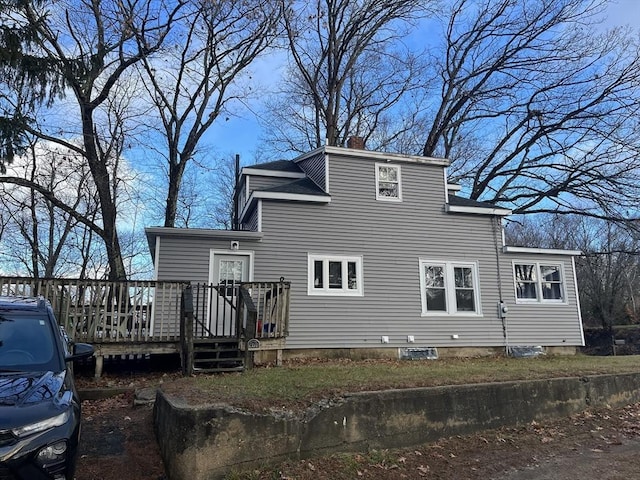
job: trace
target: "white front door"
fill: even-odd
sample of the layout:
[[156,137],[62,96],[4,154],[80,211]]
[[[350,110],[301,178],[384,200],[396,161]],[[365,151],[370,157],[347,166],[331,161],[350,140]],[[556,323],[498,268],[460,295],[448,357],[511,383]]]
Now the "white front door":
[[218,286],[217,295],[212,290],[210,328],[214,336],[234,336],[236,332],[236,313],[234,308],[237,304],[238,286],[225,287],[225,285],[249,281],[250,267],[250,255],[219,253],[214,252],[211,283]]

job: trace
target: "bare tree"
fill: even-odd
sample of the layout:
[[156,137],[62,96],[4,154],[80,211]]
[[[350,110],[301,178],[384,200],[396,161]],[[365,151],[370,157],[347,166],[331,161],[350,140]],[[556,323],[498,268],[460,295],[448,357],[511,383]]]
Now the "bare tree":
[[215,174],[215,178],[212,183],[214,196],[210,213],[211,223],[215,225],[219,228],[232,229],[234,220],[234,198],[236,182],[236,160],[233,156],[229,155],[218,162]]
[[576,259],[576,271],[583,320],[586,325],[597,326],[610,330],[613,325],[637,322],[640,317],[640,307],[637,300],[640,289],[640,242],[636,234],[625,227],[614,222],[576,215],[558,214],[544,214],[540,215],[524,215],[509,223],[506,228],[507,243],[514,245],[580,250],[583,254]]
[[615,325],[637,322],[639,313],[636,298],[640,289],[638,278],[640,272],[639,243],[629,231],[614,223],[600,220],[582,221],[586,225],[580,233],[590,243],[584,247],[584,255],[576,261],[582,311],[585,324],[599,326],[609,330]]
[[233,155],[210,158],[209,163],[213,163],[212,167],[202,165],[197,162],[190,162],[185,171],[179,196],[176,217],[178,223],[186,228],[206,228],[233,229],[232,213],[235,182],[235,160]]
[[452,159],[451,175],[468,189],[471,198],[504,203],[517,212],[577,212],[609,218],[624,218],[632,215],[640,192],[636,158],[640,145],[640,130],[637,118],[640,111],[638,75],[640,68],[640,50],[638,40],[622,29],[599,33],[596,25],[607,3],[602,0],[459,0],[453,4],[443,38],[444,42],[433,62],[439,77],[436,106],[431,113],[430,129],[424,140],[422,152],[425,156],[443,156]]
[[[110,116],[102,110],[118,89],[129,80],[126,75],[134,65],[155,52],[161,47],[176,15],[183,3],[179,1],[168,4],[154,0],[130,2],[92,0],[42,1],[35,2],[2,2],[0,12],[4,25],[12,24],[27,32],[29,41],[11,45],[14,54],[2,58],[2,70],[12,74],[3,79],[16,90],[14,95],[5,95],[0,103],[4,110],[0,116],[11,121],[2,123],[6,128],[0,129],[5,153],[11,154],[12,147],[5,147],[21,140],[25,132],[39,139],[51,141],[67,148],[83,157],[89,167],[100,203],[100,225],[86,221],[105,244],[109,265],[109,279],[126,279],[126,273],[117,228],[118,213],[116,199],[120,180],[114,176],[124,144],[124,136],[127,127],[121,115]],[[54,99],[51,95],[41,96],[24,64],[11,60],[26,51],[30,56],[42,60],[50,69],[44,78],[37,78],[36,86],[64,85],[65,89],[59,88],[50,93],[56,93],[73,102],[76,114],[66,113],[67,124],[60,122],[39,128],[30,116],[35,111],[26,109]],[[40,185],[30,185],[53,202],[57,201],[52,192]],[[17,179],[18,184],[28,184],[22,179]],[[4,177],[3,182],[10,182],[14,179]],[[103,122],[108,115],[112,123]],[[72,139],[79,136],[81,140],[77,143]],[[46,123],[40,117],[40,124]]]
[[[88,244],[77,250],[76,239],[85,235],[89,229],[75,217],[56,207],[50,200],[33,189],[9,183],[0,183],[0,200],[9,231],[0,241],[5,266],[13,265],[14,273],[26,272],[34,278],[72,275],[84,278],[87,272],[80,264],[84,264],[89,257],[94,257],[95,253]],[[32,143],[28,148],[28,155],[23,156],[10,167],[12,174],[31,183],[43,186],[71,209],[86,218],[95,218],[99,210],[95,191],[87,165],[70,152],[54,147],[47,150],[43,144]],[[104,271],[106,267],[103,263],[97,271]]]
[[248,2],[241,0],[225,0],[218,2],[200,0],[189,4],[183,11],[183,17],[175,26],[175,32],[158,57],[145,57],[141,64],[148,79],[147,86],[161,123],[162,138],[166,143],[166,151],[161,152],[168,164],[167,172],[168,176],[164,226],[175,227],[181,185],[186,166],[196,153],[202,137],[221,114],[229,115],[229,104],[244,100],[251,94],[239,81],[257,56],[265,50],[276,36],[280,8],[277,0],[259,0]]
[[[400,0],[318,0],[313,2],[294,2],[289,8],[283,0],[283,18],[292,66],[279,94],[268,106],[267,125],[268,139],[276,149],[290,151],[303,151],[323,145],[344,145],[349,136],[360,136],[366,141],[370,140],[380,147],[393,143],[404,131],[402,119],[397,120],[401,108],[410,109],[411,103],[405,101],[407,94],[415,88],[414,79],[421,77],[418,56],[400,42],[409,25],[408,22],[424,11],[429,2]],[[398,124],[396,129],[385,128],[391,122]]]

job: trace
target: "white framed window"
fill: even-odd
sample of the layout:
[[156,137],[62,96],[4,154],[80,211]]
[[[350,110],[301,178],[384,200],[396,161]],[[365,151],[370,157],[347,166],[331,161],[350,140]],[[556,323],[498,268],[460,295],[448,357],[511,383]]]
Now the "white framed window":
[[399,165],[394,165],[386,163],[375,163],[376,175],[376,200],[393,201],[402,201],[401,169]]
[[516,303],[563,303],[566,301],[563,276],[563,267],[561,263],[545,262],[525,262],[513,261],[516,301]]
[[308,254],[308,295],[351,296],[363,296],[363,281],[362,256],[317,255]]
[[477,263],[431,261],[420,258],[420,280],[422,299],[422,315],[481,315]]

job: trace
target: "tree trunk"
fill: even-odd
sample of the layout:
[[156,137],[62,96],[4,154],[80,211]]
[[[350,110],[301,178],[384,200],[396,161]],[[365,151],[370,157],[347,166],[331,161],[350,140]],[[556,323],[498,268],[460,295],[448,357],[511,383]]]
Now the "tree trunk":
[[177,157],[177,153],[171,148],[169,163],[168,190],[165,211],[165,220],[164,227],[174,228],[177,215],[177,205],[179,197],[180,188],[182,181],[184,171],[186,164],[186,160],[179,161]]
[[110,188],[110,176],[106,164],[106,159],[101,159],[96,146],[96,140],[94,132],[94,124],[92,116],[93,110],[85,103],[81,102],[81,111],[83,134],[83,141],[85,149],[85,154],[98,194],[103,225],[102,238],[105,245],[109,267],[108,279],[112,281],[126,280],[127,276],[116,227],[117,215],[117,209]]

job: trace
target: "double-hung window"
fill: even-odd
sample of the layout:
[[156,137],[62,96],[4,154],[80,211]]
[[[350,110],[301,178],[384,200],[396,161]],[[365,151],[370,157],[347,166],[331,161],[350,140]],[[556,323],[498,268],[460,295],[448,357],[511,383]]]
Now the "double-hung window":
[[422,315],[480,315],[480,303],[476,263],[443,262],[420,260],[422,300]]
[[561,264],[530,262],[514,262],[514,272],[516,296],[517,303],[540,302],[560,303],[565,301],[564,286]]
[[363,296],[363,291],[362,256],[349,256],[315,255],[309,254],[308,259],[308,295]]
[[397,201],[402,201],[401,175],[400,165],[395,165],[383,163],[376,163],[376,200]]

